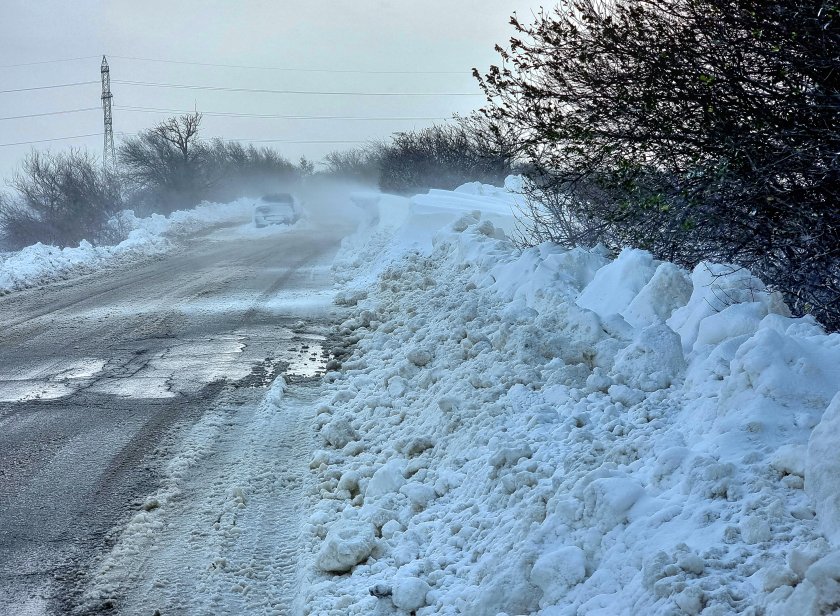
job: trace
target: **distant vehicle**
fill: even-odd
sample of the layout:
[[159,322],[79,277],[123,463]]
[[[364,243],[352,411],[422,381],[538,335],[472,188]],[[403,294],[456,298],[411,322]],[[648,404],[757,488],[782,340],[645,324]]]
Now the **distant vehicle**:
[[254,223],[257,228],[262,228],[274,224],[294,224],[300,217],[300,213],[299,206],[295,198],[290,193],[275,193],[261,197],[254,210]]

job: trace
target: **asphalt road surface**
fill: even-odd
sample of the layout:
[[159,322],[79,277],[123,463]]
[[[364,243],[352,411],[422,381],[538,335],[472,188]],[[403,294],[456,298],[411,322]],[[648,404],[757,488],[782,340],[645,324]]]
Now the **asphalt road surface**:
[[324,330],[330,285],[329,265],[346,229],[337,228],[250,234],[224,230],[186,241],[182,247],[156,260],[0,297],[0,605],[7,614],[58,614],[72,611],[89,565],[113,543],[113,530],[136,510],[144,495],[154,491],[157,473],[168,447],[209,408],[235,398],[234,391],[262,387],[283,371],[291,378],[315,377],[325,362],[317,333]]

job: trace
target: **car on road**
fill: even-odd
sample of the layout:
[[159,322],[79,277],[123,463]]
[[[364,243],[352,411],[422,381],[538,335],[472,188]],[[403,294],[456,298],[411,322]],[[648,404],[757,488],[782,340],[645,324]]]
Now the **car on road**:
[[261,228],[274,224],[294,224],[300,217],[300,210],[299,205],[294,196],[288,193],[276,193],[262,196],[255,206],[253,219],[256,227]]

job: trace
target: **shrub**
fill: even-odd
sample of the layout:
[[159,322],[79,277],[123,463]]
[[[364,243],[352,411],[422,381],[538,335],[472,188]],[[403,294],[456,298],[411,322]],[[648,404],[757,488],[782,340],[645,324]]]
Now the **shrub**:
[[204,198],[220,202],[227,202],[239,197],[258,197],[271,192],[275,192],[297,182],[300,176],[300,169],[274,150],[266,147],[258,148],[253,145],[245,146],[238,142],[227,142],[220,139],[213,139],[207,147],[206,169],[203,174],[210,180]]
[[21,170],[10,183],[18,194],[0,201],[0,225],[6,247],[16,249],[38,242],[62,246],[73,245],[84,239],[101,241],[109,231],[107,220],[122,208],[122,199],[118,183],[112,175],[104,173],[95,157],[85,152],[73,150],[66,153],[53,154],[34,151],[25,158]]
[[380,187],[383,191],[405,194],[413,194],[426,191],[430,188],[451,189],[469,181],[499,184],[511,173],[512,151],[497,148],[492,138],[478,130],[478,126],[462,122],[457,125],[436,126],[413,132],[395,133],[389,142],[374,145],[380,168]]
[[257,196],[286,187],[299,179],[304,169],[290,162],[273,149],[215,139],[207,142],[200,139],[201,114],[197,113],[172,118],[123,142],[120,148],[120,162],[123,176],[131,191],[131,205],[143,213],[156,212],[164,213],[193,206],[204,200],[226,202],[242,196]]
[[338,151],[327,154],[323,162],[325,169],[323,173],[341,179],[353,181],[363,184],[369,184],[378,185],[380,178],[380,163],[379,148],[372,146],[342,151]]

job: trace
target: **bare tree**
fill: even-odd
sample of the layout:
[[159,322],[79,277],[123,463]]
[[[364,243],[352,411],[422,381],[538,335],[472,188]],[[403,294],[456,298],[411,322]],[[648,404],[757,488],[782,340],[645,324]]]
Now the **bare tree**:
[[143,209],[154,211],[169,211],[182,207],[188,207],[204,199],[215,179],[208,174],[208,145],[199,139],[199,131],[202,117],[200,112],[171,118],[149,130],[141,132],[137,137],[126,139],[119,148],[119,158],[124,176],[133,189],[135,200]]
[[157,135],[163,140],[169,143],[179,151],[185,163],[190,161],[192,156],[195,152],[194,146],[197,140],[202,117],[200,113],[196,112],[194,113],[171,118],[153,128],[152,132]]

